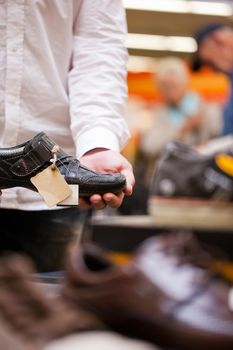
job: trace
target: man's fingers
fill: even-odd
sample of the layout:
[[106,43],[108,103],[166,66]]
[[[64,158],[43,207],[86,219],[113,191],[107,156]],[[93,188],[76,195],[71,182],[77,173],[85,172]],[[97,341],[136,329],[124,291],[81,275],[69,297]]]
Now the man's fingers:
[[130,169],[126,168],[128,169],[124,169],[120,172],[125,176],[126,180],[126,188],[124,189],[124,193],[128,196],[132,194],[134,185],[135,185],[135,177],[134,177],[132,169],[128,168]]
[[104,202],[110,207],[113,208],[118,208],[122,203],[124,198],[124,194],[122,191],[120,194],[116,195],[112,193],[107,193],[103,195]]
[[93,208],[98,210],[100,209],[104,209],[106,206],[106,204],[101,196],[102,195],[95,194],[90,197],[90,201],[92,205]]
[[117,208],[122,204],[125,194],[122,192],[118,194],[108,193],[104,194],[103,197],[101,195],[97,194],[92,195],[88,200],[88,201],[84,198],[81,197],[79,200],[79,206],[84,209],[93,208],[98,210],[103,209],[107,206],[106,205],[112,208]]

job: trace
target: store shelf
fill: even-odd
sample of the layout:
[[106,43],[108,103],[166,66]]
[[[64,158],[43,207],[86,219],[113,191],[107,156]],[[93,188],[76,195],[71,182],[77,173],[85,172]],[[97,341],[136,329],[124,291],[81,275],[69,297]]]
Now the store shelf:
[[151,196],[148,202],[148,210],[151,217],[151,221],[158,227],[174,227],[196,229],[200,230],[223,231],[233,232],[233,204],[221,201],[215,201],[189,200],[185,199],[179,200],[159,198]]
[[[171,221],[171,216],[167,213],[163,221],[155,215],[117,215],[102,217],[95,217],[91,218],[83,233],[83,242],[92,242],[117,253],[130,254],[134,253],[143,241],[150,237],[168,233],[186,232],[195,234],[199,239],[207,244],[213,245],[223,249],[229,256],[233,258],[233,247],[231,243],[233,231],[233,225],[226,224],[220,225],[217,217],[210,223],[206,224],[202,214],[202,220],[191,222],[190,218],[186,217],[186,223],[176,220]],[[215,219],[215,226],[213,224]]]
[[83,241],[87,242],[90,241],[102,246],[106,248],[114,251],[127,253],[132,251],[137,248],[140,243],[147,238],[156,234],[163,232],[162,228],[157,228],[153,220],[154,219],[147,215],[127,215],[123,216],[119,215],[111,215],[113,216],[99,217],[95,217],[91,218],[83,234]]

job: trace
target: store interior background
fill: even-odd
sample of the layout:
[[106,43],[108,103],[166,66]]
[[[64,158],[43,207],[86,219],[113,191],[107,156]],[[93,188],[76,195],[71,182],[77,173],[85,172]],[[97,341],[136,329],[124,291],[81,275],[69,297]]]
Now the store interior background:
[[232,24],[233,6],[233,1],[214,1],[165,0],[161,1],[151,0],[123,0],[126,10],[128,33],[126,44],[129,53],[128,72],[128,87],[129,95],[126,108],[126,116],[131,133],[131,139],[123,150],[123,154],[127,157],[134,167],[136,175],[136,184],[134,194],[131,198],[127,198],[120,210],[121,215],[147,214],[148,177],[146,173],[145,164],[140,164],[140,141],[144,132],[150,128],[155,117],[154,112],[162,99],[156,83],[156,69],[161,58],[168,57],[179,57],[186,63],[190,73],[190,89],[197,92],[204,100],[211,104],[218,105],[221,111],[229,92],[229,84],[227,76],[221,73],[214,71],[207,67],[202,67],[199,71],[195,72],[191,69],[197,46],[194,38],[197,31],[205,25],[213,23]]

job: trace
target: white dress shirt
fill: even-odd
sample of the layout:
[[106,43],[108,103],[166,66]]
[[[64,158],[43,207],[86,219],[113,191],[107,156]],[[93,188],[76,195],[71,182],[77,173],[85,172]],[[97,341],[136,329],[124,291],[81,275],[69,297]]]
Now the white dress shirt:
[[[30,139],[38,132],[44,131],[60,145],[64,150],[78,158],[89,150],[98,147],[102,147],[120,151],[129,139],[129,130],[124,118],[125,104],[127,96],[127,88],[126,79],[128,54],[124,43],[127,30],[125,12],[121,0],[0,0],[0,147],[11,147]],[[3,191],[1,201],[1,207],[29,210],[49,209],[38,194],[20,187]]]

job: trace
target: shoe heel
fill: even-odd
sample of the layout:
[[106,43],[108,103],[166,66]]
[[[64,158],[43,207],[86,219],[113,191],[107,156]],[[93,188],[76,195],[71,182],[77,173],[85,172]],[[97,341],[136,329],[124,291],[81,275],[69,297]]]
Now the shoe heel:
[[58,203],[57,206],[66,206],[71,207],[73,206],[77,207],[79,203],[79,185],[69,185],[72,191],[72,194],[64,200]]

